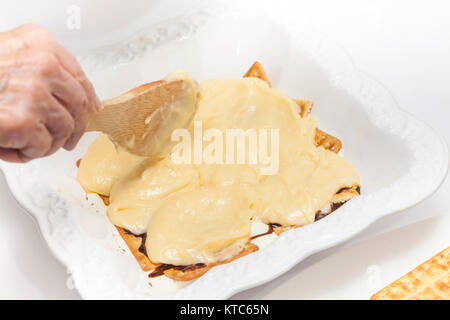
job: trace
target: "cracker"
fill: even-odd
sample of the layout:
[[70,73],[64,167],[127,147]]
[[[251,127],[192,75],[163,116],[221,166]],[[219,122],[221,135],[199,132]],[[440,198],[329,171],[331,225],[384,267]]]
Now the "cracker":
[[[330,214],[336,210],[346,202],[360,195],[360,190],[359,186],[355,186],[351,187],[341,188],[334,196],[330,204],[329,208],[326,212],[318,211],[315,216],[315,221],[319,220]],[[273,226],[273,232],[278,236],[284,232],[293,229],[298,228],[304,225],[290,225],[286,226]]]
[[346,202],[355,197],[359,196],[360,194],[360,190],[359,186],[353,186],[351,187],[341,188],[335,195],[332,200],[333,205],[334,204],[341,204]]
[[239,258],[256,251],[259,249],[256,245],[249,242],[245,246],[242,251],[238,254],[230,258],[225,260],[207,264],[200,264],[187,266],[175,267],[169,268],[163,271],[164,275],[174,280],[179,281],[189,281],[201,276],[213,267],[219,265],[229,263]]
[[310,114],[314,104],[314,102],[310,100],[298,99],[293,99],[296,104],[300,107],[300,116],[303,118]]
[[230,258],[225,260],[207,264],[200,263],[183,266],[177,266],[165,264],[155,264],[149,259],[145,250],[145,244],[146,234],[140,235],[135,235],[123,228],[115,226],[124,241],[139,264],[142,270],[146,272],[153,271],[149,276],[159,276],[163,274],[172,279],[178,281],[188,281],[199,277],[215,266],[228,263],[250,253],[258,250],[257,246],[251,243],[247,243],[241,252]]
[[159,264],[155,264],[151,262],[147,255],[145,247],[145,243],[146,233],[141,236],[137,236],[130,232],[125,229],[115,226],[124,241],[139,264],[142,270],[147,272],[153,270],[159,266]]
[[450,246],[431,258],[418,266],[413,270],[390,284],[372,296],[371,300],[450,300]]
[[[315,142],[317,146],[321,146],[328,150],[338,153],[342,147],[342,142],[337,138],[319,129],[316,129]],[[244,77],[255,77],[267,82],[271,88],[271,84],[266,73],[260,62],[256,61],[244,75]],[[301,117],[304,117],[310,113],[312,109],[314,103],[309,100],[297,99],[293,99],[300,108],[301,109],[300,113]]]
[[320,146],[326,149],[334,152],[337,153],[341,150],[342,146],[342,142],[337,138],[317,128],[316,129],[315,142],[316,146]]
[[267,76],[265,71],[262,66],[257,60],[244,75],[243,77],[255,77],[260,79],[266,82],[269,86],[270,87],[272,87],[270,82]]

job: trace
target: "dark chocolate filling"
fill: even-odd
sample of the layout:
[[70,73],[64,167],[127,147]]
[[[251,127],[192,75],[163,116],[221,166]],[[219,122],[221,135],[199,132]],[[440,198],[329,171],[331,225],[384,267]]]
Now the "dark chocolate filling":
[[[345,200],[344,202],[334,203],[331,204],[331,207],[330,212],[326,213],[321,213],[323,212],[319,211],[315,214],[315,220],[313,221],[317,221],[325,217],[339,208],[345,203],[347,202]],[[346,190],[353,189],[350,187],[345,187],[340,189],[335,193],[338,194]],[[360,193],[360,186],[357,186],[355,189],[358,193],[359,195]]]
[[264,233],[260,234],[250,237],[250,241],[259,237],[263,236],[268,235],[274,232],[274,227],[279,227],[282,225],[275,223],[271,223],[269,224],[268,225],[268,231]]
[[327,216],[330,213],[323,213],[320,211],[319,211],[315,214],[315,218],[314,222],[319,220]]
[[199,263],[195,264],[187,265],[183,266],[179,266],[168,264],[162,264],[159,266],[152,272],[147,277],[152,278],[164,275],[164,271],[170,269],[181,270],[179,271],[185,272],[190,271],[201,268],[206,267],[206,264],[202,263]]
[[126,229],[123,229],[125,233],[130,234],[128,235],[133,235],[134,237],[141,238],[141,243],[138,249],[138,251],[145,255],[148,259],[148,256],[145,244],[147,235],[147,234],[145,231],[143,234],[139,235],[137,235]]

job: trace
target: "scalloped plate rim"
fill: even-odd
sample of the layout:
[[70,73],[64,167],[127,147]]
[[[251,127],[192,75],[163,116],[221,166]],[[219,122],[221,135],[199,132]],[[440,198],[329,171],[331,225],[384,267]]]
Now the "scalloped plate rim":
[[[226,289],[220,296],[214,297],[216,299],[225,299],[236,293],[262,284],[274,279],[287,271],[307,257],[313,254],[343,242],[351,238],[368,227],[376,221],[382,218],[413,206],[424,200],[433,194],[441,185],[445,179],[449,166],[449,157],[448,146],[442,137],[436,133],[432,127],[400,107],[388,90],[380,83],[357,68],[353,62],[350,55],[342,48],[340,48],[343,53],[347,63],[352,66],[351,72],[360,77],[364,77],[366,81],[371,81],[377,84],[381,89],[386,91],[386,93],[392,101],[392,105],[397,109],[398,113],[408,122],[416,122],[420,124],[430,132],[434,138],[439,141],[442,155],[443,165],[439,170],[439,173],[431,186],[420,190],[420,197],[408,199],[408,201],[401,203],[395,208],[387,212],[366,219],[358,226],[354,225],[350,232],[343,236],[332,239],[325,244],[321,244],[305,249],[301,256],[297,256],[286,265],[275,272],[266,274],[262,276],[256,281],[244,282],[240,284],[235,284]],[[10,171],[15,166],[0,162],[0,168],[4,176],[11,193],[20,206],[33,217],[35,218],[38,223],[40,232],[45,240],[53,255],[64,265],[70,269],[70,257],[64,255],[56,245],[47,231],[49,223],[44,221],[43,215],[35,213],[41,210],[31,203],[31,202],[21,190],[17,180],[14,176],[14,172]],[[77,288],[80,294],[84,298],[88,298],[89,293],[80,288]]]

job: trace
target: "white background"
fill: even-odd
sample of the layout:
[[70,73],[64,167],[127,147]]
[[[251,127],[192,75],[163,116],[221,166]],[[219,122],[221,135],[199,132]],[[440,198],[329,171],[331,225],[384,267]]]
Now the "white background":
[[[299,17],[308,16],[317,28],[343,47],[353,59],[357,67],[385,85],[396,99],[399,105],[425,121],[450,143],[450,3],[444,0],[412,1],[342,1],[292,1],[292,10],[297,10]],[[314,255],[300,263],[288,273],[269,283],[236,295],[237,299],[258,298],[332,298],[336,299],[347,298],[366,299],[378,288],[392,281],[450,244],[450,210],[448,206],[450,195],[450,183],[448,178],[434,195],[417,206],[381,220],[347,243]],[[6,30],[24,22],[38,23],[50,28],[58,39],[75,54],[95,47],[123,39],[143,26],[180,14],[200,1],[86,0],[49,0],[45,1],[17,0],[0,3],[0,30]],[[36,223],[12,198],[2,176],[0,176],[0,298],[53,299],[76,299],[80,297],[71,287],[70,277],[65,268],[51,255],[39,233]],[[81,9],[81,30],[68,30],[66,26],[67,6],[77,4]]]

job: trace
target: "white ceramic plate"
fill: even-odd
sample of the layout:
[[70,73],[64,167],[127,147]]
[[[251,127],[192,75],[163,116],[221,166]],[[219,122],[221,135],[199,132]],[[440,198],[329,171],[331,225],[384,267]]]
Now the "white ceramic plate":
[[288,8],[267,6],[261,1],[257,8],[244,4],[210,4],[186,15],[147,28],[124,42],[84,54],[79,58],[102,99],[110,98],[144,82],[162,78],[170,71],[186,68],[195,79],[241,76],[256,59],[262,62],[274,86],[287,92],[293,97],[310,99],[316,102],[313,113],[318,119],[321,128],[340,138],[344,144],[343,152],[356,166],[362,177],[362,196],[350,202],[328,217],[306,227],[286,232],[262,250],[225,265],[215,267],[203,276],[183,287],[163,277],[151,280],[153,287],[104,215],[105,208],[97,196],[86,196],[75,180],[76,172],[75,162],[82,156],[94,136],[86,135],[74,152],[61,151],[50,157],[22,165],[0,163],[12,192],[22,206],[36,217],[44,237],[55,256],[68,267],[82,297],[99,299],[168,298],[214,299],[226,298],[239,291],[261,284],[278,276],[309,255],[342,242],[356,234],[378,219],[422,201],[438,188],[446,174],[448,166],[448,154],[445,143],[427,126],[398,107],[386,89],[357,70],[343,50],[313,30],[307,20]]

